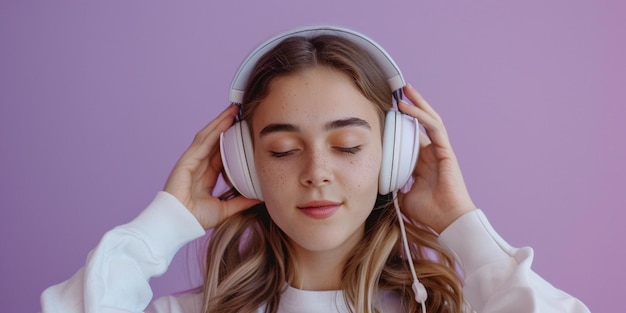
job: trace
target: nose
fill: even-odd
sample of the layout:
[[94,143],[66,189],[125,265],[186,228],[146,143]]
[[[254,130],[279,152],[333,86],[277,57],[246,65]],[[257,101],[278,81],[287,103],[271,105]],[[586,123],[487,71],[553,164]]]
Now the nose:
[[329,156],[320,149],[316,149],[311,151],[310,151],[304,155],[303,169],[301,175],[301,184],[310,187],[320,187],[331,183],[333,179],[332,164]]

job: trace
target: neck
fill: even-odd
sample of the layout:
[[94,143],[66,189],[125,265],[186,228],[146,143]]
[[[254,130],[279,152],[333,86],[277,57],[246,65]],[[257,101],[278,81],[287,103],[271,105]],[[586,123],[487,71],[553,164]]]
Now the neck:
[[321,251],[313,251],[307,250],[299,246],[295,243],[291,242],[294,249],[293,261],[295,268],[296,275],[293,283],[293,287],[298,289],[319,291],[330,290],[341,290],[343,271],[346,263],[353,249],[363,237],[363,232],[358,232],[341,245],[331,250]]

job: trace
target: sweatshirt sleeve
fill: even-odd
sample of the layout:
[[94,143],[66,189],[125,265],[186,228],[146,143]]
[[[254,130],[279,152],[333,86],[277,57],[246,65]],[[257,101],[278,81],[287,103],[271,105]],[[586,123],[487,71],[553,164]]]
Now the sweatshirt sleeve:
[[500,237],[492,227],[484,214],[481,210],[475,210],[462,216],[441,233],[439,240],[454,251],[464,270],[465,276],[464,294],[469,303],[476,312],[486,313],[505,312],[509,313],[524,312],[570,312],[574,313],[589,312],[588,308],[579,300],[556,288],[550,284],[532,270],[533,251],[530,247],[516,248],[511,246]]
[[86,264],[68,280],[45,290],[41,297],[42,313],[114,312],[143,312],[152,299],[152,291],[149,284],[149,279],[164,274],[177,251],[187,243],[204,235],[205,231],[190,212],[173,196],[165,192],[159,192],[151,204],[136,218],[129,223],[115,228],[105,234],[96,248],[89,253]]

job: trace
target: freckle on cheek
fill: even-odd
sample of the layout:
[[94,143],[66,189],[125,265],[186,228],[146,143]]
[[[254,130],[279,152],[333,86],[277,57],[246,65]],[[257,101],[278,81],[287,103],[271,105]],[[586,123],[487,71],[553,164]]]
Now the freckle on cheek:
[[276,183],[280,184],[284,184],[286,180],[285,177],[285,175],[281,173],[276,173],[274,174]]
[[259,175],[265,178],[265,179],[261,181],[265,181],[271,184],[284,184],[286,179],[285,180],[285,175],[282,171],[273,170],[270,168],[261,165],[262,166],[257,166]]

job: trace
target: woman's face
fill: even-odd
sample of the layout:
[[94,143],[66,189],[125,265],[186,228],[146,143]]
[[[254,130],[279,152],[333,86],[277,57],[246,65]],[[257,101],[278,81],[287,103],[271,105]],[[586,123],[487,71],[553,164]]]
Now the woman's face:
[[382,154],[380,121],[373,103],[363,96],[348,76],[329,67],[320,66],[272,79],[268,96],[260,103],[252,118],[256,166],[265,202],[271,218],[290,238],[296,249],[303,249],[310,252],[345,251],[352,248],[363,236],[364,223],[373,208],[377,196],[378,180]]

